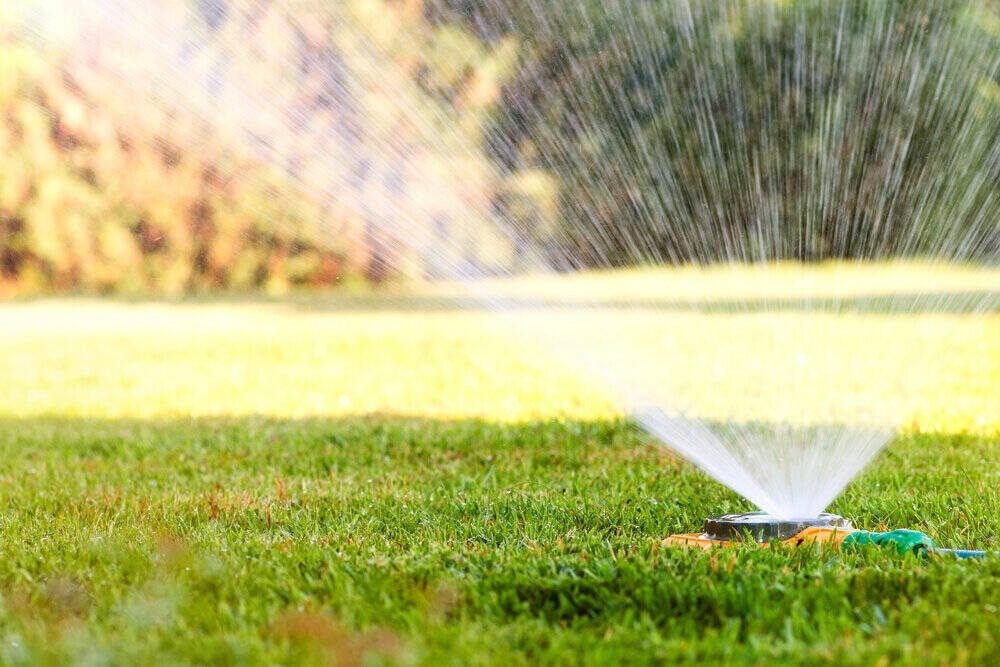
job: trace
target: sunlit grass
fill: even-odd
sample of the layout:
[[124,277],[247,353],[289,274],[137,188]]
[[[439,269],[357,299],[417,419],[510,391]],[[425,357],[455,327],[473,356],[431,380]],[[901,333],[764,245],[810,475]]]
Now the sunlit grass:
[[[979,563],[925,562],[875,551],[855,554],[749,549],[714,554],[664,549],[658,541],[669,533],[696,530],[707,514],[750,509],[747,504],[620,419],[606,392],[560,365],[553,313],[521,307],[501,317],[421,293],[175,303],[74,300],[7,303],[0,311],[0,664],[485,664],[698,662],[766,664],[781,662],[995,664],[999,658],[1000,557]],[[567,341],[603,343],[601,356],[634,341],[661,350],[667,330],[676,352],[644,369],[710,418],[785,417],[789,401],[817,420],[822,412],[796,391],[818,385],[747,385],[755,367],[778,375],[804,351],[813,371],[859,393],[869,411],[891,415],[904,434],[830,507],[863,527],[923,529],[945,546],[998,550],[997,389],[1000,383],[999,314],[926,307],[918,313],[792,308],[734,309],[715,300],[710,307],[627,311],[595,306],[576,323],[596,328]],[[868,290],[855,277],[854,294],[914,280],[912,268],[873,267]],[[747,361],[700,378],[709,359],[698,351],[712,342],[724,357]],[[949,290],[990,294],[990,273],[972,271]],[[571,292],[593,299],[599,286],[635,276],[582,276]],[[660,272],[642,278],[668,285],[680,273]],[[871,325],[889,338],[870,340]],[[758,344],[782,331],[790,338]]]
[[449,418],[479,416],[506,421],[560,416],[607,416],[610,410],[590,389],[570,382],[566,373],[544,357],[525,355],[505,337],[490,314],[461,312],[444,301],[412,310],[374,294],[360,302],[317,301],[310,303],[254,302],[239,303],[131,304],[82,300],[37,302],[4,306],[2,317],[13,325],[1,334],[0,377],[4,377],[0,413],[17,416],[49,414],[94,417],[206,416],[211,415],[328,416],[376,413],[420,415]]
[[[519,421],[553,417],[588,418],[609,417],[630,407],[612,400],[625,389],[704,419],[786,421],[795,423],[876,422],[907,428],[989,431],[1000,428],[993,387],[1000,386],[1000,271],[906,264],[870,266],[831,264],[808,270],[798,266],[629,271],[504,282],[476,294],[514,296],[527,301],[498,315],[485,308],[459,309],[445,294],[425,292],[280,301],[135,303],[84,300],[28,302],[3,306],[0,359],[0,414],[117,417],[252,415],[291,417],[381,413]],[[584,301],[586,308],[564,307]]]

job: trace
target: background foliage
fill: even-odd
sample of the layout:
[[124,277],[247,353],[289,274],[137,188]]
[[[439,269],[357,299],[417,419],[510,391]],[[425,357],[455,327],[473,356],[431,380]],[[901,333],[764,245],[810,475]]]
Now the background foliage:
[[[587,1],[542,14],[532,0],[354,0],[342,3],[254,3],[241,0],[197,0],[190,31],[209,46],[185,47],[184,68],[204,71],[207,107],[147,97],[139,114],[118,72],[88,66],[87,54],[40,47],[0,15],[0,293],[74,290],[181,293],[219,288],[279,291],[358,278],[379,282],[399,273],[434,274],[426,254],[399,246],[392,219],[418,211],[455,266],[510,265],[510,247],[489,217],[517,228],[520,245],[542,247],[556,265],[619,265],[655,261],[860,258],[936,253],[995,260],[1000,252],[1000,89],[995,53],[1000,52],[1000,16],[995,3],[946,0],[930,3],[817,2],[629,3]],[[226,110],[211,108],[211,87],[260,63],[261,44],[294,65],[295,76],[255,71],[264,94],[289,113],[284,133],[262,126],[250,142],[221,134]],[[351,89],[359,70],[384,85]],[[212,43],[257,45],[217,53]]]
[[475,3],[452,1],[440,20],[464,20],[489,42],[511,31],[523,37],[521,56],[497,109],[492,155],[511,170],[538,169],[558,176],[564,256],[586,265],[791,258],[805,260],[933,254],[996,258],[1000,245],[1000,91],[996,55],[1000,50],[1000,24],[995,3],[954,1],[877,3],[865,0],[765,2],[580,2],[562,12],[540,12],[533,0]]
[[[430,132],[440,138],[432,152],[421,144],[417,126],[428,116],[453,128],[474,119],[499,94],[479,70],[496,69],[503,52],[488,53],[459,27],[432,27],[411,3],[357,1],[316,7],[221,0],[196,1],[189,41],[179,39],[177,61],[158,65],[178,81],[135,81],[131,59],[165,57],[128,52],[129,36],[121,36],[117,52],[103,25],[76,28],[78,46],[40,45],[14,21],[0,24],[0,289],[6,293],[78,289],[104,291],[181,293],[218,288],[284,291],[296,286],[323,286],[355,277],[382,282],[407,263],[374,218],[417,207],[452,234],[461,235],[471,257],[487,248],[489,231],[457,216],[455,207],[489,207],[489,166],[484,155],[467,150],[479,140],[446,141],[454,132]],[[248,120],[259,108],[221,109],[219,89],[237,77],[249,96],[263,98],[283,116]],[[352,91],[350,70],[372,68],[367,77],[385,85]],[[462,172],[463,183],[450,183],[445,197],[440,178]],[[389,140],[405,160],[384,156]],[[138,71],[158,72],[155,64]]]

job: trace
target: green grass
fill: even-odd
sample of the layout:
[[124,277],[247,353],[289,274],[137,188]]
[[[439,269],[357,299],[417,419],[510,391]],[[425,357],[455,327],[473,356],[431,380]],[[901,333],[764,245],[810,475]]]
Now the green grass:
[[[659,540],[673,532],[695,530],[708,514],[747,509],[746,502],[675,457],[619,417],[603,397],[546,359],[524,352],[484,315],[375,297],[274,302],[146,304],[79,301],[11,303],[0,307],[0,531],[0,662],[66,664],[597,664],[674,663],[995,664],[1000,662],[1000,557],[977,562],[925,561],[878,551],[846,554],[800,549],[742,548],[710,553],[662,548]],[[997,410],[988,411],[1000,336],[951,350],[956,374],[937,378],[936,422],[908,427],[831,508],[869,529],[908,527],[926,531],[944,546],[1000,549]],[[995,311],[968,321],[987,335],[998,325]],[[931,313],[913,335],[934,331],[943,315]],[[726,314],[698,326],[731,326],[741,315]],[[949,411],[952,399],[971,407]]]

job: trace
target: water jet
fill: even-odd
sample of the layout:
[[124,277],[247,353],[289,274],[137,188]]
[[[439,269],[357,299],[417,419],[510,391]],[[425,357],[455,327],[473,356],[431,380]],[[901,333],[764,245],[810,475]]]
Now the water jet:
[[[503,325],[608,389],[611,400],[659,441],[773,516],[805,517],[802,530],[827,530],[814,520],[904,424],[916,423],[925,378],[956,375],[946,350],[987,335],[955,330],[947,313],[996,311],[995,274],[947,287],[938,265],[998,262],[996,197],[999,57],[988,23],[947,3],[929,9],[858,0],[793,2],[571,3],[575,11],[552,12],[533,0],[328,3],[327,11],[306,11],[294,3],[214,0],[193,7],[156,0],[29,1],[18,4],[10,33],[55,63],[67,90],[23,96],[40,127],[54,117],[62,146],[89,145],[88,125],[133,125],[116,119],[149,116],[150,168],[138,179],[131,154],[109,139],[112,191],[137,189],[156,202],[132,228],[140,204],[122,206],[112,234],[104,212],[92,223],[108,246],[97,260],[114,269],[135,258],[153,277],[161,274],[157,229],[189,217],[200,238],[217,228],[220,252],[201,251],[181,224],[176,257],[215,276],[259,275],[235,266],[288,268],[336,256],[377,283],[391,262],[407,275],[456,284],[472,305],[510,316]],[[187,183],[189,173],[228,173],[253,203],[238,217],[222,206],[190,206],[168,185]],[[315,261],[294,242],[276,243],[266,263],[248,250],[245,263],[232,259],[245,237],[280,231],[297,235],[328,245]],[[87,238],[59,225],[74,216],[35,213],[82,207],[51,195],[22,205],[29,230],[49,225],[52,238]],[[770,520],[724,524],[741,535],[764,529],[758,541],[790,538]],[[55,247],[46,262],[70,275],[75,255]],[[902,258],[921,263],[897,279],[879,263]],[[39,130],[37,151],[24,151],[24,164],[51,149],[50,132]],[[199,282],[172,270],[164,281],[171,290]],[[107,123],[83,123],[84,110],[106,106]],[[610,283],[594,282],[590,270],[626,269]],[[90,193],[89,178],[68,175],[75,191]],[[524,280],[512,287],[484,285],[498,276]],[[181,162],[167,144],[190,147],[192,158]],[[289,215],[275,196],[308,205]],[[34,108],[48,97],[65,99],[62,109]],[[710,542],[731,541],[736,535],[711,533]],[[405,18],[402,6],[423,8]]]

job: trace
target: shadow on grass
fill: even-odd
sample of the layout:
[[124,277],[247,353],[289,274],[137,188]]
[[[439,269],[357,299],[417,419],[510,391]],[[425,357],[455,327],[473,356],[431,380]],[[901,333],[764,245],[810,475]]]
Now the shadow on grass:
[[[653,508],[635,528],[645,534],[694,529],[706,514],[751,509],[739,498],[625,420],[580,421],[557,419],[519,424],[477,419],[437,419],[399,415],[374,414],[341,418],[284,419],[260,416],[168,419],[106,419],[51,417],[0,417],[0,460],[9,482],[0,493],[34,503],[31,493],[58,494],[114,487],[160,496],[169,493],[197,493],[213,490],[275,494],[276,484],[312,486],[324,493],[332,489],[363,495],[376,488],[386,498],[443,492],[449,495],[534,494],[540,500],[566,499],[600,505],[612,497]],[[884,516],[899,494],[908,499],[921,484],[965,494],[973,489],[992,502],[1000,492],[987,493],[983,484],[991,483],[999,436],[936,433],[899,435],[834,506],[841,514],[876,512]],[[778,432],[775,424],[742,424],[743,430]],[[871,482],[883,491],[869,496]],[[898,520],[918,517],[904,510]]]
[[649,310],[725,314],[793,312],[842,314],[847,313],[902,315],[927,314],[983,314],[1000,312],[1000,291],[975,291],[894,293],[890,294],[873,293],[846,297],[810,296],[791,298],[703,299],[657,298],[590,299],[583,297],[565,300],[536,298],[505,298],[493,300],[486,299],[413,296],[336,296],[314,299],[291,299],[284,302],[293,307],[320,312],[374,312],[405,311],[420,312],[550,310],[572,309],[593,310],[624,310],[640,308]]
[[[672,298],[669,293],[660,298],[590,298],[583,296],[566,299],[525,297],[477,298],[470,296],[430,296],[422,294],[411,295],[373,290],[359,294],[331,292],[284,296],[272,298],[240,294],[184,297],[175,300],[121,297],[102,297],[103,301],[128,305],[173,304],[216,306],[223,304],[248,305],[270,305],[320,313],[435,313],[534,310],[618,310],[641,309],[668,312],[691,312],[707,314],[776,313],[780,312],[885,314],[894,315],[939,314],[1000,314],[1000,287],[996,290],[889,293],[876,292],[840,297],[802,295],[798,297],[720,299]],[[88,299],[85,294],[74,298]]]

